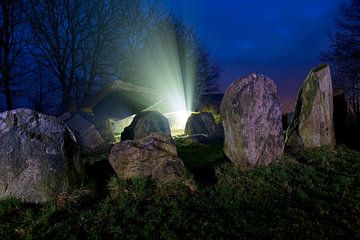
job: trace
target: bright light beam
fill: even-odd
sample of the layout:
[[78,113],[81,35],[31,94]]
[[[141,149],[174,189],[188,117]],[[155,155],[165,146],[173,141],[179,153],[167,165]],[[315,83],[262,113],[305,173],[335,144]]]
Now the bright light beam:
[[177,121],[171,120],[170,125],[175,135],[184,133],[185,124],[191,110],[193,102],[195,85],[195,73],[196,59],[191,47],[189,47],[187,42],[182,42],[176,34],[173,25],[169,23],[163,23],[154,30],[146,42],[145,46],[140,52],[141,59],[137,62],[137,66],[131,66],[135,69],[139,69],[141,73],[141,78],[146,80],[146,86],[155,89],[159,92],[159,98],[163,100],[159,107],[151,107],[152,110],[157,110],[172,119],[176,116]]

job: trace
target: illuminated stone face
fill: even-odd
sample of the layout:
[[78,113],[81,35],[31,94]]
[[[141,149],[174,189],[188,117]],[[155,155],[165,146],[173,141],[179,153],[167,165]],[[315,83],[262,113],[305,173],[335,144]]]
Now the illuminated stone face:
[[[191,112],[183,111],[180,111],[176,112],[171,112],[162,114],[168,119],[170,125],[171,133],[172,136],[176,136],[184,134],[185,130],[185,126],[188,118],[191,114]],[[111,120],[112,128],[113,128],[113,132],[117,142],[120,141],[120,137],[125,128],[130,125],[133,120],[135,116],[136,115],[131,116],[121,120],[115,121],[117,120]]]

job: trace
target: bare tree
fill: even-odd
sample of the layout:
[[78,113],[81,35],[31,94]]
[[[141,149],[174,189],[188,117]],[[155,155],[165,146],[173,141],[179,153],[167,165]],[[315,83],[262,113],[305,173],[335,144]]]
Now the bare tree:
[[81,67],[83,81],[81,84],[81,93],[92,93],[94,85],[104,79],[109,77],[104,71],[104,67],[107,57],[105,53],[112,40],[112,37],[116,31],[115,27],[118,26],[120,21],[119,14],[121,11],[120,4],[121,0],[100,1],[88,1],[85,6],[85,10],[87,14],[87,20],[85,26],[84,32],[86,32],[86,38],[83,39],[81,47],[81,55],[83,59]]
[[86,11],[83,11],[86,1],[84,0],[40,0],[38,1],[32,0],[30,6],[29,21],[33,34],[33,39],[32,43],[34,47],[32,53],[37,62],[43,65],[48,71],[52,73],[60,85],[62,95],[61,100],[61,108],[63,112],[66,108],[66,102],[68,97],[72,95],[78,80],[78,70],[81,65],[80,52],[82,41],[86,38],[84,30],[84,26],[87,20]]
[[147,31],[147,26],[156,18],[147,13],[156,13],[150,7],[146,7],[146,1],[140,0],[95,0],[91,1],[81,0],[31,0],[29,20],[34,36],[32,43],[34,47],[32,53],[36,60],[55,76],[62,92],[62,111],[66,110],[66,100],[70,97],[76,97],[80,102],[84,94],[91,93],[96,89],[113,80],[123,79],[128,71],[126,61],[133,51],[141,46],[140,36],[144,34],[137,28],[132,28],[134,22]]
[[349,103],[350,109],[354,116],[356,121],[360,123],[360,0],[352,0],[351,5],[343,5],[341,9],[341,15],[336,20],[337,30],[331,37],[331,45],[329,51],[322,55],[322,60],[329,61],[332,65],[334,78],[337,85],[345,89],[349,98]]
[[25,45],[22,30],[24,22],[24,16],[21,8],[20,7],[21,2],[18,0],[0,0],[0,17],[1,15],[0,24],[0,91],[5,95],[6,103],[6,107],[9,111],[13,106],[13,97],[12,84],[16,78],[18,78],[19,73],[16,69],[16,64],[21,57]]
[[138,84],[143,84],[145,80],[139,79],[137,73],[141,65],[141,55],[146,47],[146,42],[155,26],[166,17],[167,12],[162,8],[159,1],[133,0],[123,0],[118,3],[119,8],[114,19],[118,19],[112,25],[112,34],[108,35],[108,39],[104,53],[105,58],[103,59],[101,67],[102,69],[102,74]]
[[[112,81],[120,79],[129,82],[146,85],[146,77],[137,73],[141,71],[142,56],[145,48],[153,47],[147,43],[152,33],[158,29],[162,22],[171,20],[170,14],[162,7],[159,1],[132,0],[31,0],[29,17],[29,21],[33,34],[31,52],[37,62],[53,75],[57,82],[61,91],[61,105],[62,112],[66,110],[66,102],[69,97],[75,97],[80,103],[86,94],[90,94]],[[209,83],[217,77],[217,70],[205,51],[199,47],[196,36],[179,22],[176,34],[180,45],[187,45],[196,50],[196,55],[188,56],[187,60],[198,58],[202,64],[197,70],[199,79],[205,78]]]

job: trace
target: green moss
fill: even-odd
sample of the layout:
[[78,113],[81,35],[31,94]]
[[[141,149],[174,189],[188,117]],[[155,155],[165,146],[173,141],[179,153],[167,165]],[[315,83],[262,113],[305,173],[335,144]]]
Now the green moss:
[[318,80],[316,72],[311,72],[305,81],[303,86],[304,90],[301,92],[303,92],[302,101],[302,110],[301,114],[303,118],[302,120],[306,120],[309,116],[312,110],[314,98],[315,98],[316,92],[318,88]]
[[297,131],[298,134],[300,121],[305,121],[309,116],[312,110],[314,98],[315,98],[318,87],[318,83],[317,72],[328,65],[319,65],[311,71],[303,83],[298,94],[296,103],[294,116],[292,121],[289,125],[286,131],[285,136],[285,143],[287,143],[292,135]]
[[9,112],[6,116],[6,127],[9,128],[13,126],[16,126],[17,124],[17,119],[16,115],[11,115]]
[[309,128],[304,128],[302,132],[303,133],[302,136],[304,143],[304,145],[307,145],[307,143],[311,144],[311,142],[307,142],[310,140],[311,141],[314,135],[313,133],[313,129],[308,127]]
[[220,114],[213,114],[215,121],[216,124],[221,124],[222,122],[222,118]]

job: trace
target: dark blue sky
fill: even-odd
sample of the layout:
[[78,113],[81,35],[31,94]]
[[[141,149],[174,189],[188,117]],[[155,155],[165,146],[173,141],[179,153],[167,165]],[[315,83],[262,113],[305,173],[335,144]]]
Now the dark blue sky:
[[350,2],[347,0],[230,0],[164,0],[166,6],[176,14],[184,19],[185,23],[195,29],[201,41],[221,70],[221,77],[219,82],[222,87],[222,92],[233,81],[240,77],[253,72],[261,73],[270,77],[277,83],[284,110],[289,111],[294,104],[298,89],[311,68],[320,63],[319,56],[322,51],[328,49],[329,39],[329,33],[334,30],[334,19],[339,10],[339,5]]

